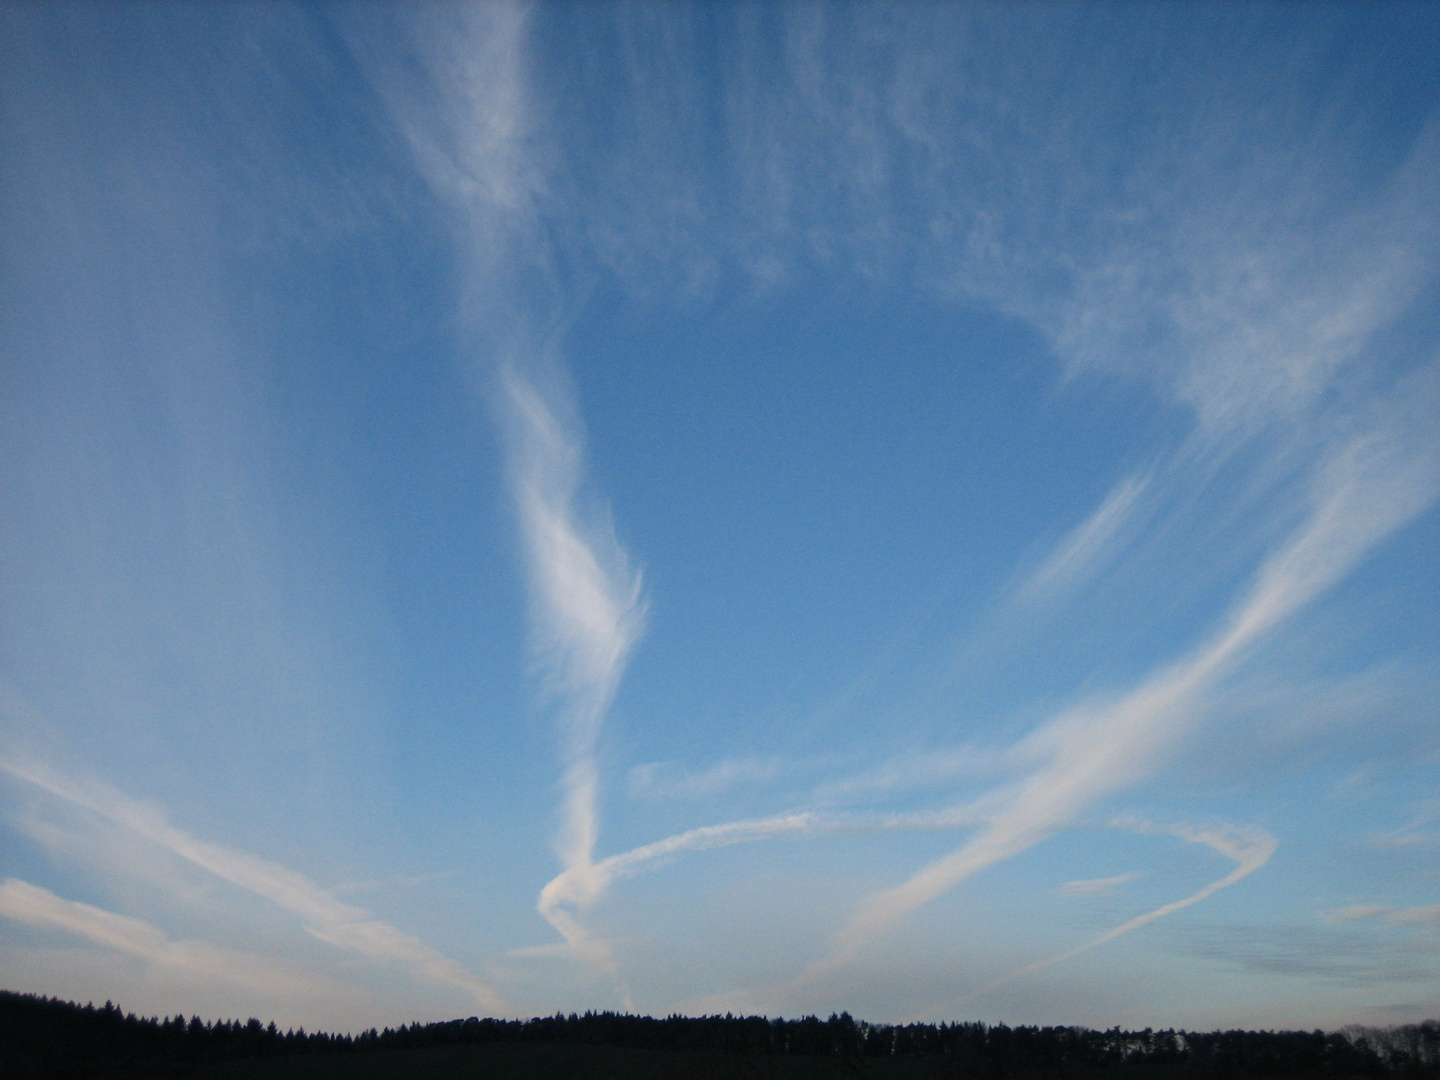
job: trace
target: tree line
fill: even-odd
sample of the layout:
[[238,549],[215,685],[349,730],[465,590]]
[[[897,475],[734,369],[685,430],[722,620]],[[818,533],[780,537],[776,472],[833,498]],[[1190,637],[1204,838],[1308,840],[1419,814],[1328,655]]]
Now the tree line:
[[11,1075],[43,1077],[182,1076],[213,1062],[278,1055],[349,1054],[454,1046],[531,1042],[613,1046],[713,1055],[839,1057],[848,1059],[918,1057],[944,1062],[946,1074],[992,1080],[1026,1077],[1196,1078],[1285,1077],[1345,1078],[1440,1078],[1440,1024],[1435,1021],[1384,1029],[1348,1029],[1344,1031],[1135,1031],[955,1023],[889,1025],[857,1021],[847,1014],[789,1019],[753,1016],[653,1017],[604,1012],[509,1020],[477,1017],[344,1034],[284,1030],[256,1019],[204,1021],[199,1017],[143,1018],[108,1003],[101,1007],[0,990],[0,1055]]

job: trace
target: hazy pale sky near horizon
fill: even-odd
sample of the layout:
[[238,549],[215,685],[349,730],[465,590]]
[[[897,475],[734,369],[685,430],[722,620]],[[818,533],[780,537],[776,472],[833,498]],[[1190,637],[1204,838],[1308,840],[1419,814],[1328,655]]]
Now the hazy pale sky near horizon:
[[1204,1028],[1389,1024],[1440,1015],[1440,9],[1433,5],[9,4],[0,11],[0,985],[154,1014],[252,1015],[336,1030],[466,1015],[613,1009]]

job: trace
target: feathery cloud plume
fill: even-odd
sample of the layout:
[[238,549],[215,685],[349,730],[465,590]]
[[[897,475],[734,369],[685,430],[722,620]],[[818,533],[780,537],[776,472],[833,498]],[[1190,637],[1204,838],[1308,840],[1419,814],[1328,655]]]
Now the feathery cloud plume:
[[[578,506],[583,469],[582,439],[571,413],[510,366],[501,376],[508,415],[514,491],[531,579],[531,635],[547,699],[553,706],[560,726],[564,795],[556,847],[571,886],[562,899],[581,905],[594,899],[603,887],[592,862],[599,828],[599,782],[595,751],[603,718],[617,687],[629,653],[642,630],[644,611],[639,573],[632,569],[605,516],[585,522]],[[562,895],[550,889],[541,893],[537,909],[573,946],[580,947],[587,934],[571,914],[561,909]]]
[[1095,879],[1072,880],[1062,883],[1056,890],[1059,895],[1072,898],[1107,896],[1127,884],[1136,880],[1141,876],[1139,872],[1129,872],[1107,878]]
[[227,983],[266,995],[310,996],[334,992],[334,984],[297,967],[253,954],[218,947],[202,941],[173,941],[151,924],[80,902],[64,899],[43,888],[15,878],[0,880],[0,916],[40,929],[65,932],[164,969],[188,981]]
[[[1027,965],[975,991],[961,1000],[969,1000],[1040,971],[1073,958],[1178,911],[1198,903],[1256,871],[1268,861],[1278,846],[1276,839],[1257,829],[1239,831],[1173,826],[1157,829],[1144,823],[1122,821],[1116,824],[1133,831],[1162,832],[1208,846],[1234,861],[1235,865],[1229,873],[1190,895],[1137,916],[1079,945],[1055,955]],[[1117,881],[1132,878],[1136,875],[1126,875]]]
[[1203,693],[1228,672],[1272,629],[1340,579],[1375,545],[1433,501],[1440,475],[1434,436],[1414,409],[1403,409],[1348,440],[1320,467],[1313,486],[1310,515],[1285,545],[1264,562],[1247,594],[1213,638],[1173,665],[1156,673],[1114,704],[1081,706],[1054,719],[1021,742],[1049,760],[1026,779],[993,821],[965,846],[923,868],[903,883],[872,895],[833,940],[830,954],[799,977],[804,983],[838,968],[892,923],[982,870],[1026,850],[1069,824],[1086,806],[1147,776],[1196,720]]
[[[678,854],[788,836],[851,835],[896,832],[947,831],[986,824],[987,819],[977,807],[963,806],[944,810],[895,814],[834,814],[815,811],[801,811],[694,828],[557,875],[542,889],[542,906],[555,911],[564,903],[594,903],[616,880],[635,875]],[[519,950],[517,954],[538,955],[555,951],[544,948]]]
[[628,788],[631,798],[650,800],[679,799],[701,799],[718,795],[736,785],[770,780],[778,774],[780,765],[778,759],[728,758],[702,770],[691,771],[672,761],[652,762],[636,765],[628,771]]
[[555,289],[538,204],[546,184],[526,82],[526,12],[511,5],[493,5],[427,15],[414,39],[423,85],[378,57],[371,60],[377,83],[431,187],[456,211],[465,270],[463,317],[496,368],[496,400],[530,584],[530,640],[542,684],[542,698],[560,727],[562,805],[555,845],[566,879],[576,885],[562,897],[542,891],[536,907],[576,954],[604,967],[609,962],[603,944],[593,940],[562,900],[581,907],[599,894],[592,861],[599,830],[599,777],[595,753],[601,725],[643,621],[640,575],[631,568],[606,514],[582,503],[584,435],[562,365],[545,344],[556,315]]
[[[985,184],[956,183],[943,169],[924,187],[945,237],[974,232],[954,255],[956,285],[1036,324],[1071,370],[1143,363],[1170,396],[1194,409],[1204,436],[1232,452],[1267,423],[1310,419],[1339,371],[1356,365],[1377,328],[1401,309],[1429,272],[1424,242],[1404,243],[1348,222],[1314,250],[1283,217],[1270,220],[1263,199],[1217,220],[1215,206],[1234,207],[1246,188],[1207,172],[1168,196],[1195,209],[1163,227],[1113,225],[1146,219],[1109,204],[1088,231],[1059,226],[1091,192],[1086,170],[1051,161],[1054,184],[1016,185],[1012,174],[1037,172],[1029,156],[980,168]],[[516,498],[532,581],[532,641],[561,728],[564,801],[556,844],[564,869],[541,893],[538,908],[574,947],[588,941],[572,910],[594,902],[616,876],[678,851],[830,827],[806,813],[698,829],[597,862],[599,780],[594,757],[600,726],[642,622],[639,583],[607,524],[585,523],[577,513],[583,443],[568,393],[536,344],[554,320],[505,276],[546,277],[540,203],[546,183],[526,123],[528,104],[522,91],[523,18],[489,7],[455,33],[434,39],[426,61],[442,93],[402,99],[404,126],[432,183],[465,210],[473,232],[481,313],[507,309],[507,335],[498,349]],[[1115,701],[1086,704],[1057,717],[1010,750],[1007,760],[1039,763],[1022,782],[997,794],[998,809],[967,845],[868,901],[836,941],[830,963],[840,963],[898,918],[987,866],[1027,849],[1070,823],[1086,806],[1150,774],[1193,726],[1206,695],[1273,629],[1344,576],[1366,552],[1433,500],[1436,448],[1416,438],[1415,419],[1339,417],[1326,434],[1353,422],[1364,428],[1329,443],[1309,426],[1294,438],[1315,468],[1307,520],[1260,567],[1252,586],[1208,639]],[[929,95],[893,93],[894,115],[843,107],[819,55],[804,94],[776,93],[788,109],[757,111],[766,124],[731,132],[765,139],[739,156],[775,166],[751,170],[767,197],[786,194],[804,172],[792,158],[806,128],[827,121],[865,136],[867,167],[840,185],[865,224],[881,220],[893,135],[953,152],[951,115],[901,114]],[[1144,473],[1122,480],[1031,576],[1018,598],[1061,593],[1082,583],[1127,541],[1156,485]],[[1424,207],[1436,142],[1432,124],[1386,198],[1395,207]],[[998,193],[1020,187],[1042,194],[1010,215],[1013,234],[989,235],[994,207],[950,205],[955,190]],[[836,231],[797,228],[811,202],[754,198],[778,211],[779,222],[757,230],[834,237]],[[1002,71],[1022,113],[1035,106],[1052,118],[1053,94],[1028,94],[1028,74]],[[1056,296],[1049,284],[1053,265],[1074,269],[1072,285]],[[886,227],[875,233],[875,264],[895,238]],[[630,244],[641,212],[613,231]],[[1155,361],[1151,338],[1159,336],[1173,360]],[[1415,214],[1385,213],[1376,220],[1409,221]],[[850,143],[812,138],[812,149]],[[1436,214],[1418,214],[1432,234]]]
[[[605,513],[582,501],[584,435],[562,365],[547,345],[559,305],[539,203],[546,187],[544,159],[526,80],[527,12],[513,4],[429,11],[409,31],[421,79],[368,50],[363,37],[355,40],[431,188],[453,208],[459,224],[457,236],[465,266],[463,314],[495,376],[496,399],[530,583],[530,637],[544,696],[560,728],[563,803],[555,848],[570,881],[590,881],[599,826],[599,780],[595,752],[603,718],[643,623],[640,576],[630,565]],[[574,916],[541,893],[539,912],[578,950],[589,937]],[[597,891],[587,885],[566,898],[581,905]],[[603,952],[592,942],[586,955],[603,964]]]
[[1132,534],[1137,522],[1137,504],[1149,486],[1151,478],[1145,474],[1135,474],[1126,477],[1116,484],[1092,514],[1068,533],[1016,592],[1019,600],[1032,602],[1042,598],[1067,592],[1079,586],[1117,552],[1119,545]]
[[81,783],[36,764],[0,757],[0,769],[76,806],[90,810],[220,878],[261,897],[301,918],[309,934],[346,952],[401,969],[420,982],[454,987],[469,994],[480,1007],[496,1012],[512,1011],[497,991],[456,962],[388,924],[374,919],[364,910],[336,900],[332,894],[302,874],[268,860],[199,839],[170,824],[161,812],[99,783]]

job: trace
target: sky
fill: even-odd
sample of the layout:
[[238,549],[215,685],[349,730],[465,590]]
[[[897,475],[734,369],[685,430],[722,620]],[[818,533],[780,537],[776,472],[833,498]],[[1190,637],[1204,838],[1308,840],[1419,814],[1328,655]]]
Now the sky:
[[302,5],[6,3],[0,14],[0,985],[148,1014],[252,1017],[344,1032],[416,1020],[600,1010],[1204,1028],[1392,1025],[1440,1015],[1440,54],[1435,5],[770,4]]

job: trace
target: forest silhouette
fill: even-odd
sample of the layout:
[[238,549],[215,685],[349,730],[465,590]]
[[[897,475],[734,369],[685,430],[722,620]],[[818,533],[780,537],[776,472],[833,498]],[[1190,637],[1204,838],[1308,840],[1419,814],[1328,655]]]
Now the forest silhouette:
[[978,1080],[1037,1078],[1238,1078],[1243,1077],[1440,1078],[1440,1022],[1338,1031],[1135,1031],[954,1023],[890,1025],[857,1021],[848,1014],[790,1019],[753,1016],[653,1017],[602,1012],[513,1020],[475,1017],[344,1034],[284,1030],[256,1019],[205,1022],[199,1017],[142,1018],[107,1002],[101,1007],[0,990],[0,1070],[7,1078],[172,1077],[531,1077],[675,1076],[712,1077],[974,1077]]

